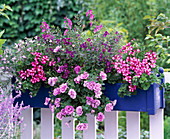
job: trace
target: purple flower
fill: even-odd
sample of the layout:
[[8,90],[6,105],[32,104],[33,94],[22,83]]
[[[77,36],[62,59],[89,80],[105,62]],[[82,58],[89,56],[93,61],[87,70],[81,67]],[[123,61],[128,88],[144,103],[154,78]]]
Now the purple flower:
[[89,82],[88,81],[84,81],[84,82],[83,86],[86,87],[88,86]]
[[97,108],[101,103],[100,100],[93,100],[92,102],[92,106],[93,108]]
[[54,103],[56,107],[60,107],[60,104],[61,98],[56,98]]
[[83,123],[83,130],[87,130],[88,128],[88,124],[87,123]]
[[84,126],[84,124],[83,123],[79,123],[76,127],[76,130],[82,131]]
[[95,91],[95,97],[97,98],[101,98],[102,92],[103,91]]
[[96,83],[94,87],[94,90],[97,91],[101,91],[101,84],[100,83]]
[[110,34],[106,31],[105,32],[103,35],[103,37],[105,37]]
[[90,75],[86,72],[85,72],[79,76],[81,76],[81,79],[87,79],[89,76]]
[[60,88],[55,88],[53,91],[53,95],[55,96],[59,94],[61,94]]
[[59,49],[63,46],[58,46],[52,51],[55,53],[59,51]]
[[60,90],[63,94],[67,89],[68,88],[67,83],[63,83],[62,85],[61,83]]
[[76,97],[76,93],[77,94],[75,90],[74,89],[70,89],[68,93],[69,96],[73,99],[77,98]]
[[54,86],[56,82],[58,79],[57,77],[51,77],[48,79],[48,83],[50,86]]
[[57,73],[62,73],[64,70],[64,66],[62,65],[58,67],[60,68],[57,70]]
[[51,99],[51,98],[46,97],[44,105],[48,105],[48,104]]
[[67,115],[71,115],[74,111],[74,110],[73,106],[68,105],[65,107],[65,111]]
[[89,42],[92,40],[89,38],[86,40]]
[[93,90],[95,86],[95,83],[96,82],[92,81],[88,83],[87,87],[89,90]]
[[83,113],[82,106],[78,106],[76,109],[76,112],[78,116],[81,116]]
[[104,119],[105,118],[103,113],[101,112],[99,112],[96,119],[98,119],[96,120],[102,122]]
[[105,111],[107,112],[111,112],[113,110],[113,106],[112,103],[108,103],[107,105],[106,103]]
[[62,113],[60,112],[59,111],[56,115],[56,117],[60,120],[62,120]]
[[61,112],[63,116],[66,116],[67,113],[66,113],[65,109],[61,109]]
[[87,105],[91,105],[93,100],[93,96],[91,97],[86,96],[86,103]]
[[102,70],[100,73],[100,78],[101,76],[102,80],[107,80],[107,77],[106,72],[105,74]]
[[80,71],[81,69],[81,67],[80,66],[76,66],[74,69],[77,75]]
[[74,79],[74,80],[76,84],[80,84],[81,78],[81,76],[77,75],[79,76]]

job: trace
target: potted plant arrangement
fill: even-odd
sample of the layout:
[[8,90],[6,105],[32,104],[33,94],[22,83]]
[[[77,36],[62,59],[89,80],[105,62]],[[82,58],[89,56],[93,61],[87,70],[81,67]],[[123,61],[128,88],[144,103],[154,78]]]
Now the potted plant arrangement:
[[[56,117],[61,120],[63,117],[72,116],[78,120],[76,128],[78,130],[86,130],[88,126],[86,117],[88,113],[93,114],[97,116],[97,121],[102,122],[104,118],[104,111],[111,112],[114,107],[121,110],[125,110],[148,111],[140,108],[141,105],[146,105],[147,101],[151,102],[149,105],[156,105],[156,109],[163,107],[163,96],[159,87],[163,74],[159,72],[159,68],[156,64],[157,55],[153,52],[146,50],[134,40],[127,44],[124,44],[122,35],[113,29],[104,28],[102,24],[98,26],[94,18],[93,12],[90,10],[86,13],[86,17],[89,18],[90,27],[89,31],[84,31],[84,27],[83,23],[77,16],[74,21],[75,27],[69,18],[65,17],[65,29],[64,34],[57,28],[51,27],[44,21],[41,26],[42,33],[32,39],[27,39],[16,44],[14,49],[4,51],[4,53],[1,57],[1,61],[4,66],[0,69],[11,71],[16,79],[13,79],[14,85],[14,95],[21,92],[23,97],[19,98],[17,101],[23,100],[25,105],[29,105],[32,107],[49,107],[52,112],[56,111]],[[129,105],[131,109],[127,109],[121,108],[121,104],[126,105],[122,100],[129,101]],[[158,101],[156,97],[158,94],[160,97]],[[149,114],[153,114],[156,112],[148,112]],[[69,125],[70,120],[65,124]],[[152,104],[152,100],[157,104]],[[30,98],[30,95],[35,97]],[[133,106],[138,109],[133,109]],[[137,97],[139,101],[135,100]],[[130,103],[132,102],[132,107]]]

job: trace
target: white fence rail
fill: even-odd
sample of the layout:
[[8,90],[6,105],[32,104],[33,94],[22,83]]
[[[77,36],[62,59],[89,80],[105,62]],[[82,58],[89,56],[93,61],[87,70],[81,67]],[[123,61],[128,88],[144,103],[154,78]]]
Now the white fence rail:
[[[54,139],[54,117],[49,108],[42,108],[41,111],[41,139]],[[126,119],[127,139],[140,139],[140,112],[126,112]],[[162,139],[164,138],[164,134],[163,129],[164,128],[163,123],[163,109],[159,109],[156,114],[157,115],[150,115],[149,118],[150,139]],[[105,112],[105,139],[118,139],[118,111],[113,111],[111,112]],[[33,139],[33,108],[31,108],[26,110],[22,113],[24,120],[22,126],[26,126],[24,131],[21,136],[21,139]],[[83,132],[83,139],[96,139],[96,119],[93,115],[88,115],[88,120],[89,126],[87,130]],[[75,137],[75,127],[74,120],[71,121],[70,128],[69,128],[65,125],[65,121],[68,121],[68,118],[64,118],[62,121],[62,139],[74,139]],[[165,73],[165,82],[170,82],[170,73]],[[74,119],[70,117],[69,119]]]

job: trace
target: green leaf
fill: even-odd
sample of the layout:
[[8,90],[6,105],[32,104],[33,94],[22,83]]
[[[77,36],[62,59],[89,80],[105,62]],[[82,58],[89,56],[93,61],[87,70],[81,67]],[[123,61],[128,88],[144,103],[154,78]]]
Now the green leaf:
[[4,30],[0,32],[0,38],[1,38],[5,31],[6,30]]
[[6,39],[0,39],[0,49],[2,46],[6,41]]

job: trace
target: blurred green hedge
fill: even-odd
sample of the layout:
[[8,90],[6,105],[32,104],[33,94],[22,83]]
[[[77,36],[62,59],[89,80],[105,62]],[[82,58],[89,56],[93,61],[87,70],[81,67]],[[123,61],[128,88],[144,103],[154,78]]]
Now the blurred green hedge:
[[63,27],[64,19],[65,15],[66,16],[71,19],[73,19],[76,14],[82,9],[82,6],[83,0],[1,0],[1,4],[5,4],[10,6],[13,10],[13,12],[6,12],[9,17],[10,17],[10,21],[2,17],[0,21],[0,30],[1,30],[5,29],[5,33],[2,37],[8,39],[8,43],[16,42],[16,40],[25,38],[26,37],[31,37],[39,34],[41,28],[40,27],[42,21],[44,20],[49,24],[55,25],[56,26]]
[[[141,40],[139,41],[144,41],[144,39],[148,33],[146,26],[149,23],[148,20],[143,20],[143,18],[147,15],[153,16],[157,16],[160,13],[162,13],[169,17],[170,17],[170,11],[169,9],[170,5],[170,1],[166,0],[85,0],[84,6],[85,4],[86,6],[84,7],[87,7],[93,10],[96,19],[100,22],[106,23],[106,22],[113,25],[119,24],[129,32],[129,40],[133,39],[134,38]],[[167,29],[163,33],[163,35],[167,35],[169,33]]]

